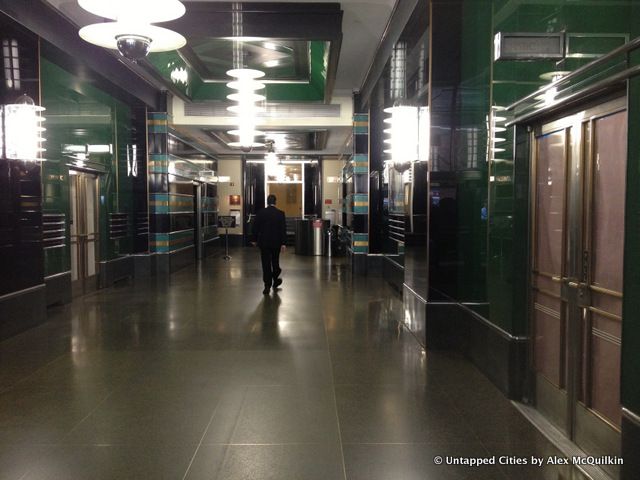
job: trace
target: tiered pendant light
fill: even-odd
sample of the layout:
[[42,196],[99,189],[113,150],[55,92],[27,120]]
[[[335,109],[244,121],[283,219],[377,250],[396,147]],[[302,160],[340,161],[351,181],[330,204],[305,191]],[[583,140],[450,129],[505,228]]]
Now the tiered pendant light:
[[234,38],[233,42],[233,68],[225,73],[234,79],[226,85],[235,92],[227,96],[228,99],[238,103],[226,109],[237,115],[238,128],[227,133],[238,137],[238,141],[228,143],[232,147],[239,147],[245,152],[249,152],[255,147],[260,147],[265,145],[255,141],[255,136],[264,134],[255,130],[257,115],[265,109],[262,104],[265,100],[265,96],[255,92],[265,89],[265,84],[257,80],[265,76],[264,72],[255,69],[245,68],[244,61],[243,42],[244,38],[242,4],[235,1],[232,5],[232,34]]
[[152,25],[152,23],[165,22],[181,17],[185,12],[185,6],[178,0],[78,0],[79,5],[86,10],[96,15],[116,21],[88,25],[79,30],[79,34],[84,40],[102,47],[117,50],[128,59],[135,61],[145,57],[150,52],[158,52],[174,50],[183,47],[186,43],[186,39],[180,34],[168,29]]
[[227,75],[235,79],[227,84],[227,87],[237,91],[227,96],[228,99],[238,103],[226,109],[236,115],[238,120],[238,128],[227,133],[238,137],[238,141],[229,143],[230,147],[238,147],[245,151],[249,151],[253,148],[263,146],[264,144],[256,142],[255,137],[263,134],[255,130],[257,114],[264,111],[264,107],[259,104],[265,101],[265,96],[257,93],[256,92],[265,88],[265,84],[256,80],[264,76],[264,72],[258,70],[242,68],[237,68],[227,71]]

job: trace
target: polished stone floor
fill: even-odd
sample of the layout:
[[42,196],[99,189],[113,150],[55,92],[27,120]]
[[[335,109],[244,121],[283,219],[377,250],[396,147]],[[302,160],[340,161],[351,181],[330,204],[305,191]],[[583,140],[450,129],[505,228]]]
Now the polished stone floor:
[[402,301],[380,278],[353,278],[344,259],[299,257],[289,253],[282,256],[284,282],[280,292],[263,297],[259,257],[254,249],[236,250],[228,263],[216,257],[174,273],[169,279],[140,279],[83,297],[64,307],[52,308],[48,323],[0,343],[0,479],[79,479],[341,480],[561,479],[553,468],[502,466],[469,467],[434,464],[434,456],[487,457],[495,455],[526,456],[554,453],[549,444],[475,368],[460,356],[444,352],[424,352],[414,338],[397,323],[403,316]]

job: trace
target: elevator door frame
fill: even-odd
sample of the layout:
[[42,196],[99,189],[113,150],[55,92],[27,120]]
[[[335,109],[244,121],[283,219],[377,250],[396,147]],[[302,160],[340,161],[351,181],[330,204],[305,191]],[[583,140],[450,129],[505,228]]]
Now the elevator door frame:
[[[99,205],[99,174],[70,169],[70,182],[75,182],[75,188],[70,188],[71,217],[73,221],[79,222],[75,225],[76,234],[70,227],[70,245],[76,245],[75,259],[78,277],[72,284],[72,296],[77,297],[97,290],[100,260],[99,253],[100,236]],[[95,229],[93,233],[87,233],[87,194],[85,180],[91,179],[94,183],[93,216]],[[94,275],[88,275],[88,248],[94,248]],[[72,247],[70,262],[75,261]],[[75,198],[71,195],[75,191]],[[76,212],[74,218],[74,207]]]
[[[595,455],[620,455],[620,429],[609,420],[600,415],[579,398],[580,389],[584,387],[583,369],[590,368],[592,358],[583,346],[585,325],[590,321],[591,297],[590,290],[592,286],[590,274],[593,251],[590,243],[593,233],[591,222],[593,195],[592,188],[593,184],[594,146],[596,132],[594,126],[597,120],[626,110],[626,97],[621,97],[574,114],[556,116],[556,120],[543,122],[534,129],[531,135],[532,154],[531,175],[531,216],[530,279],[528,287],[530,294],[529,314],[532,340],[531,355],[531,366],[535,392],[534,396],[537,408],[584,450]],[[561,253],[561,277],[536,271],[537,240],[537,200],[539,138],[564,131],[564,152],[563,227]],[[564,337],[560,339],[560,388],[537,371],[535,363],[536,325],[534,298],[539,289],[538,278],[543,275],[548,278],[542,283],[549,286],[555,283],[560,294],[559,330]],[[610,474],[617,475],[615,469]]]

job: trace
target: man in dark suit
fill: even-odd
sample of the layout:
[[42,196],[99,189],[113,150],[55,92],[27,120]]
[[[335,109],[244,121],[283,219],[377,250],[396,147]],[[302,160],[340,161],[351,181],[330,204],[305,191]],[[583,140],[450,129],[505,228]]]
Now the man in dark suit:
[[267,295],[273,285],[274,292],[282,283],[282,279],[278,278],[281,272],[279,261],[280,252],[285,250],[286,236],[286,224],[284,211],[275,208],[276,200],[275,194],[267,196],[267,207],[257,213],[253,228],[253,233],[261,252],[261,256],[263,275],[264,287],[263,294]]

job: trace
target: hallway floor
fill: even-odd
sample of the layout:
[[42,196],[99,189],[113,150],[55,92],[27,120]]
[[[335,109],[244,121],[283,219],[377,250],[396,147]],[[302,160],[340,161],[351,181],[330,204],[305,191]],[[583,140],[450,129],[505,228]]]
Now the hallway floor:
[[78,479],[339,480],[560,479],[555,467],[435,465],[434,456],[475,457],[553,455],[553,448],[476,368],[458,355],[441,352],[424,352],[413,337],[396,322],[402,315],[402,300],[379,278],[353,278],[344,260],[283,255],[283,290],[263,297],[258,251],[236,249],[230,262],[214,257],[163,279],[140,279],[91,294],[63,307],[53,307],[48,323],[0,343],[0,479]]

